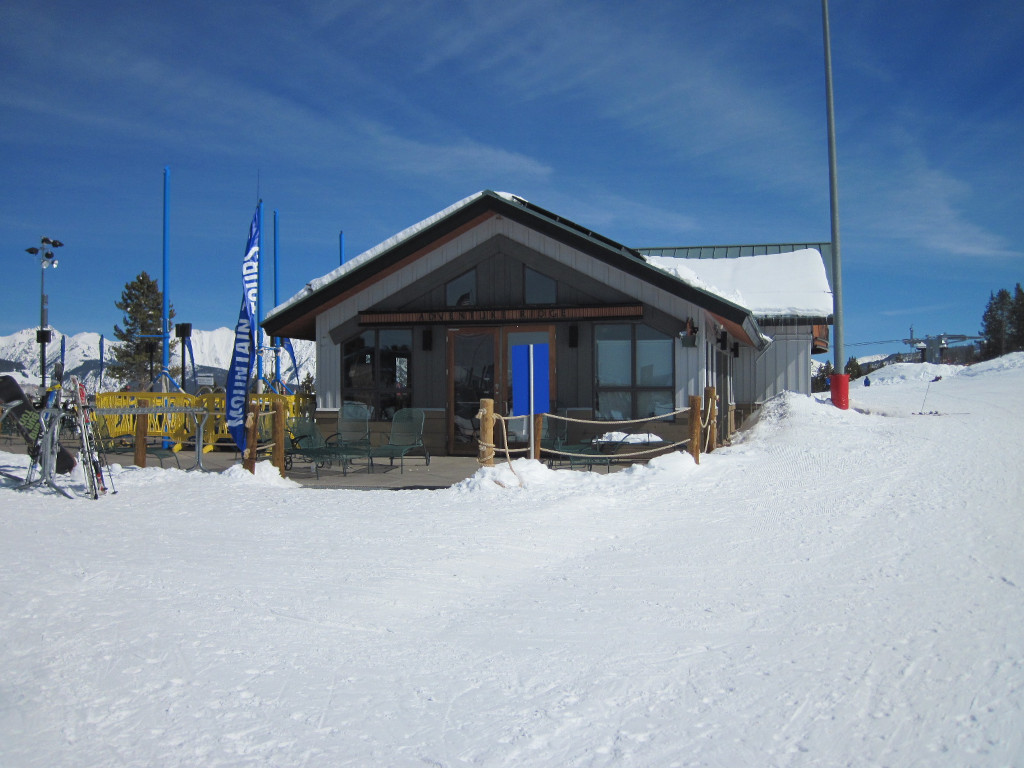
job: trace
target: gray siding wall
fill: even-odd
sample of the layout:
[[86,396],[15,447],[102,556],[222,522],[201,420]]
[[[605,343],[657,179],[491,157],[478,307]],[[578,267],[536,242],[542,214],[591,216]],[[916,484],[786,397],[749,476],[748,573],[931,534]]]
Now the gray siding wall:
[[763,331],[775,340],[759,355],[749,348],[741,348],[737,361],[734,383],[736,402],[742,404],[758,404],[786,390],[810,395],[811,387],[810,365],[813,336],[811,326],[765,326]]

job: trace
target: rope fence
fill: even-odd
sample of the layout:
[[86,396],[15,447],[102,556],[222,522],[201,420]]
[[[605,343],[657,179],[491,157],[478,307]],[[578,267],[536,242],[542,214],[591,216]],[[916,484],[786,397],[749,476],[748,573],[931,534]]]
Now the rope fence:
[[[713,386],[705,389],[706,405],[700,397],[691,397],[689,407],[658,415],[634,419],[600,420],[571,417],[564,414],[536,414],[533,451],[538,458],[542,455],[567,459],[571,463],[608,463],[636,459],[643,460],[687,446],[698,464],[700,452],[711,452],[716,442],[717,398]],[[512,456],[531,453],[531,446],[516,448],[509,447],[509,423],[521,420],[529,420],[529,416],[504,416],[493,412],[493,400],[483,399],[476,417],[480,422],[478,461],[482,465],[493,466],[494,456],[499,448],[494,439],[494,424],[500,424],[502,443],[500,449],[513,472]],[[684,439],[667,441],[656,435],[631,432],[620,433],[614,428],[673,421],[682,414],[688,414],[690,423],[690,435]],[[576,446],[568,443],[568,423],[595,427],[599,435]],[[622,452],[621,447],[633,444],[655,442],[659,444],[649,449]],[[564,422],[567,428],[554,437],[553,430],[544,426],[556,421]]]

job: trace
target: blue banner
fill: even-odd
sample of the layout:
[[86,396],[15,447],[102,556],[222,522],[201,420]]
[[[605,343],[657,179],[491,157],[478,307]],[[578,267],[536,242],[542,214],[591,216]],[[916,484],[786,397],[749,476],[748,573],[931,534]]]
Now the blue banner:
[[[191,362],[192,368],[193,388],[193,392],[197,392],[198,388],[196,368],[193,348],[190,337],[183,338],[185,349]],[[183,385],[185,380],[185,369],[182,372],[182,379]]]
[[290,357],[293,367],[293,371],[297,385],[301,383],[299,368],[293,346],[289,338],[282,338],[282,345]]
[[246,447],[246,435],[245,422],[248,390],[254,364],[254,341],[258,294],[260,211],[259,205],[252,221],[242,266],[243,296],[235,331],[235,338],[231,364],[229,368],[226,389],[226,424],[237,446],[244,452]]
[[99,341],[99,380],[97,386],[97,391],[100,391],[102,387],[102,383],[104,368],[104,336],[101,334]]

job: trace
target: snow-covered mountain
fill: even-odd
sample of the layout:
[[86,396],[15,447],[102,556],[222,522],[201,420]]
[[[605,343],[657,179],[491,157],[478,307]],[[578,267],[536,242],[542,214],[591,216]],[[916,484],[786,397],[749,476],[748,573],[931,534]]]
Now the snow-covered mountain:
[[[86,332],[65,337],[65,375],[75,375],[84,380],[89,391],[118,389],[122,383],[109,377],[109,365],[112,358],[112,350],[119,343],[107,337],[104,342],[104,376],[100,387],[100,333]],[[39,383],[39,346],[36,340],[36,328],[21,330],[9,336],[0,336],[0,373],[14,376],[29,394],[33,394]],[[232,352],[234,333],[232,329],[222,327],[212,331],[194,330],[191,339],[198,375],[212,375],[216,386],[224,386]],[[315,366],[315,342],[303,340],[292,340],[300,372],[300,380],[307,372],[312,373]],[[61,333],[55,328],[52,341],[47,345],[47,379],[52,376],[53,366],[61,357]],[[285,353],[282,357],[282,378],[292,384],[295,380],[290,359]],[[180,344],[171,361],[172,366],[181,366]],[[188,378],[187,387],[191,392],[191,363],[187,363]],[[154,364],[159,368],[161,354],[157,351]],[[266,357],[265,366],[273,367],[272,357]]]

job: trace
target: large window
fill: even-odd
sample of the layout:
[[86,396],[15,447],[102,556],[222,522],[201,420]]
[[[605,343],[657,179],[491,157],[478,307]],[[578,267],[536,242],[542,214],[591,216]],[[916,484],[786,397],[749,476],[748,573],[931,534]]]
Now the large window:
[[557,300],[557,288],[556,281],[549,277],[528,267],[524,267],[524,295],[525,303],[529,305],[538,305],[555,304]]
[[368,330],[347,340],[343,345],[342,382],[342,402],[363,402],[371,408],[371,418],[378,420],[390,420],[396,410],[411,405],[411,385],[410,366],[412,343],[412,329],[382,329],[378,330]]
[[674,347],[672,337],[642,324],[603,324],[595,326],[596,409],[598,418],[612,420],[640,418],[671,413],[674,409]]
[[475,306],[477,302],[476,283],[476,269],[465,273],[446,284],[445,289],[447,307],[460,307]]

